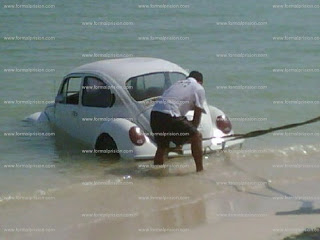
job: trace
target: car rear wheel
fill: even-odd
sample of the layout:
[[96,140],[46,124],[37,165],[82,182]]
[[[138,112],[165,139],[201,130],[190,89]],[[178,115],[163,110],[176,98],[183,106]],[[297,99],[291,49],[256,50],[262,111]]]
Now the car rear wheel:
[[95,149],[97,151],[95,151],[98,156],[105,156],[109,158],[110,157],[114,159],[115,158],[120,158],[120,155],[118,151],[117,146],[115,142],[112,137],[108,134],[104,133],[99,136],[96,142]]

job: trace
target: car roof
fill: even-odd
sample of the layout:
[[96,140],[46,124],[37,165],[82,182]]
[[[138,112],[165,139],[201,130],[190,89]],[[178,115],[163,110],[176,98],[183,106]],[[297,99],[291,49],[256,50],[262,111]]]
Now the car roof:
[[182,68],[176,64],[162,59],[145,57],[135,57],[133,58],[125,58],[104,60],[91,63],[83,65],[72,70],[69,74],[74,73],[99,73],[108,75],[115,79],[119,84],[124,84],[129,78],[155,72],[179,72],[183,73],[187,75],[188,73]]

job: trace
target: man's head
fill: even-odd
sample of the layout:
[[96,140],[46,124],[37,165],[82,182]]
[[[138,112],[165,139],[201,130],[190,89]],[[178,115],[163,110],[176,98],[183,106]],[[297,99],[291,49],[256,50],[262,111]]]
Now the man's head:
[[192,78],[196,79],[197,82],[201,84],[203,84],[203,76],[200,72],[196,71],[191,71],[188,77],[192,77]]

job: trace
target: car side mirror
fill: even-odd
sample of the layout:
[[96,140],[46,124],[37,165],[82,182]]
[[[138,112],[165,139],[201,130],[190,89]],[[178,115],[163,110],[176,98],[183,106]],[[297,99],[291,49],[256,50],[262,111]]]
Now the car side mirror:
[[62,103],[64,100],[64,98],[62,94],[58,94],[55,99],[55,103]]

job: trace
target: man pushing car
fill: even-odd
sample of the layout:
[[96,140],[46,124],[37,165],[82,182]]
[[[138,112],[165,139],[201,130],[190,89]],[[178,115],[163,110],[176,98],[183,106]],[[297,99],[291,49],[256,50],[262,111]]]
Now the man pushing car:
[[[205,91],[202,85],[203,83],[203,77],[201,73],[193,70],[186,79],[181,80],[170,86],[156,102],[152,110],[150,123],[157,145],[157,149],[154,161],[154,165],[163,165],[164,159],[167,155],[169,150],[169,143],[172,142],[179,146],[191,142],[191,150],[196,166],[197,173],[198,172],[203,170],[202,151],[202,135],[197,129],[200,123],[202,112],[205,112],[204,108],[205,96]],[[185,115],[191,110],[194,110],[193,121],[188,121]]]

